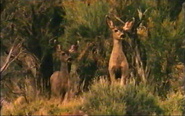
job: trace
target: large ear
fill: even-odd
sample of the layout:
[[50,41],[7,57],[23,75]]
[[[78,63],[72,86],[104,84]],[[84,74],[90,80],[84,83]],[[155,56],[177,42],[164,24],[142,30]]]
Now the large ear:
[[107,14],[106,16],[106,22],[110,29],[113,29],[114,27],[114,23],[113,22]]
[[59,44],[57,44],[56,49],[57,52],[63,51],[61,49],[61,45]]
[[127,21],[123,27],[123,31],[124,30],[128,32],[131,31],[132,28],[134,24],[135,20],[135,18],[133,18],[132,21]]

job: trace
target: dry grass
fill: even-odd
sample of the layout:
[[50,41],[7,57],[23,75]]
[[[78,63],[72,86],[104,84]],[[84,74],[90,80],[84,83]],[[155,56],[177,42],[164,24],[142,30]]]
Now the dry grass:
[[13,104],[6,104],[3,108],[1,114],[4,115],[28,115],[26,114],[33,115],[55,115],[68,114],[72,114],[76,112],[80,112],[77,109],[77,107],[81,105],[83,102],[82,103],[82,98],[77,98],[73,99],[70,101],[68,101],[63,104],[57,104],[59,103],[57,99],[48,100],[45,98],[41,97],[39,98],[35,101],[33,101],[28,104],[20,97],[21,98],[16,98],[18,99],[14,101]]

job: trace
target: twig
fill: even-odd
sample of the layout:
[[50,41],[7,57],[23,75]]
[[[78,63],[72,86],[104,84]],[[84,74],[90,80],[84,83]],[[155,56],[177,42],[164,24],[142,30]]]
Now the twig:
[[120,19],[120,18],[115,15],[114,16],[115,18],[123,24],[125,24],[125,22]]
[[[15,40],[12,46],[8,55],[4,64],[1,68],[0,70],[0,74],[2,74],[8,67],[13,61],[15,61],[22,52],[21,50],[11,61],[10,58],[11,57],[14,47],[15,49],[14,45],[16,40]],[[22,42],[21,43],[22,45]],[[2,80],[2,79],[1,78],[1,80]]]

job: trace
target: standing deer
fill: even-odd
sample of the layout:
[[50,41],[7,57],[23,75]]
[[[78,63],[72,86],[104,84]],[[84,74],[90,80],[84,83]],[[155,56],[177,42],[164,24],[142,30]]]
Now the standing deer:
[[108,72],[109,70],[111,84],[113,84],[117,78],[121,78],[121,85],[126,84],[126,79],[129,73],[129,67],[126,56],[125,55],[122,49],[122,39],[123,41],[126,36],[126,33],[124,32],[129,32],[131,28],[133,23],[131,22],[126,22],[122,29],[117,29],[119,28],[115,26],[113,22],[108,15],[107,17],[106,15],[107,23],[112,32],[113,42],[113,47],[111,55],[109,61]]
[[70,72],[71,58],[68,52],[61,51],[59,54],[61,63],[60,71],[57,71],[52,74],[50,78],[51,90],[51,94],[56,97],[60,97],[61,98],[60,102],[63,102],[65,97],[67,97],[68,92],[70,88],[69,83]]

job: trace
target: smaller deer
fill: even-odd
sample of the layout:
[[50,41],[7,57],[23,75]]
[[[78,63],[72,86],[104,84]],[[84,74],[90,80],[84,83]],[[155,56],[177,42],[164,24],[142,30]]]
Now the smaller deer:
[[126,36],[126,32],[129,32],[131,29],[133,25],[133,22],[126,22],[124,26],[121,28],[120,29],[114,25],[113,21],[111,20],[109,16],[106,16],[107,22],[108,25],[112,32],[113,40],[113,47],[111,55],[109,61],[109,65],[108,70],[109,70],[111,85],[114,81],[115,83],[115,79],[120,78],[121,78],[121,85],[126,84],[126,79],[129,73],[129,67],[127,59],[122,49],[123,49],[122,44],[122,40],[124,40]]
[[60,71],[57,71],[52,74],[50,78],[51,91],[51,95],[52,95],[56,97],[61,98],[60,102],[62,103],[63,102],[65,97],[67,97],[67,94],[70,88],[69,81],[70,73],[69,75],[70,71],[70,67],[72,59],[71,58],[68,52],[62,51],[59,54],[59,55],[61,63]]

